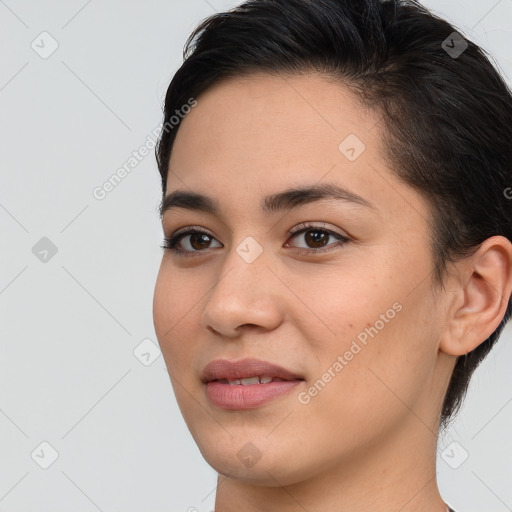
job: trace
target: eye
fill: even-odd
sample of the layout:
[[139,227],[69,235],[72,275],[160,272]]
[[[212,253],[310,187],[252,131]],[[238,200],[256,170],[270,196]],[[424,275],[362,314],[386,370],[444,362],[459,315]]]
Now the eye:
[[[288,232],[293,238],[297,237],[300,235],[306,235],[303,239],[307,245],[306,248],[300,248],[298,252],[306,254],[313,254],[325,252],[333,249],[333,245],[341,246],[350,241],[350,238],[334,231],[330,230],[324,229],[325,223],[321,226],[317,226],[309,223],[301,223]],[[339,244],[327,244],[329,238],[334,238],[338,240]],[[287,242],[284,247],[291,247]]]
[[[209,247],[210,240],[216,240],[213,236],[205,231],[194,227],[189,227],[178,230],[169,237],[164,237],[164,243],[161,248],[169,250],[179,255],[187,256],[194,255],[194,253],[202,252]],[[181,245],[182,240],[186,240],[185,244],[186,248],[184,249]],[[190,236],[189,240],[185,239]]]
[[[339,233],[324,228],[325,222],[322,226],[318,226],[308,223],[302,223],[287,232],[293,238],[297,238],[301,235],[306,235],[304,239],[307,245],[306,248],[299,246],[297,252],[305,254],[313,254],[322,253],[333,249],[333,246],[338,246],[343,245],[352,239]],[[176,231],[169,237],[164,237],[164,243],[161,248],[166,249],[180,256],[192,256],[205,251],[211,248],[211,241],[214,240],[222,246],[211,234],[197,227],[184,227]],[[327,244],[329,238],[334,238],[338,240],[338,244]],[[295,247],[286,242],[283,247]],[[185,246],[181,246],[183,241]]]

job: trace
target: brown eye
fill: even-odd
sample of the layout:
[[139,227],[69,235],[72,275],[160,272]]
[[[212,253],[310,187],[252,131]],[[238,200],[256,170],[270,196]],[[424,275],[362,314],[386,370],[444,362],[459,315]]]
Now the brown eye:
[[171,236],[164,239],[164,243],[161,247],[180,255],[193,255],[205,251],[205,249],[209,249],[212,240],[217,240],[210,234],[197,229],[189,229],[189,230],[176,233]]
[[208,244],[210,243],[210,236],[204,233],[200,233],[198,232],[190,235],[190,245],[196,250],[201,250],[207,248],[208,248]]
[[[344,244],[350,241],[350,238],[330,230],[325,229],[322,227],[306,224],[302,224],[297,227],[299,228],[303,227],[294,231],[288,231],[292,238],[302,239],[306,245],[298,246],[292,246],[287,242],[284,247],[297,247],[301,253],[312,254],[329,251],[330,249]],[[338,240],[338,243],[328,243],[331,238]]]
[[322,247],[326,244],[328,240],[330,235],[326,231],[314,230],[309,230],[304,233],[306,234],[305,239],[307,245],[313,248],[318,248]]

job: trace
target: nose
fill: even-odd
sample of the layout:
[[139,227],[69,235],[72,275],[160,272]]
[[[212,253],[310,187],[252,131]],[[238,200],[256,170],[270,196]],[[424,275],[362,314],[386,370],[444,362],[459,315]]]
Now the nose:
[[246,245],[242,242],[238,247],[234,246],[224,260],[207,297],[201,319],[201,326],[224,337],[233,338],[239,336],[243,327],[265,331],[275,329],[282,321],[282,303],[283,285],[270,268],[270,259],[263,250],[253,261],[254,253],[256,249],[254,242]]

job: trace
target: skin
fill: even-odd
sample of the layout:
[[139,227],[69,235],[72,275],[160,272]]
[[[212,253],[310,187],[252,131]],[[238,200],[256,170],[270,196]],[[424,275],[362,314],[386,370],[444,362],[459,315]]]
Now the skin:
[[[428,206],[417,192],[399,181],[384,162],[381,138],[382,126],[375,112],[365,111],[345,87],[314,72],[298,76],[258,74],[222,82],[204,92],[180,126],[170,160],[167,194],[179,189],[205,193],[220,202],[220,216],[179,207],[167,211],[161,220],[166,237],[183,226],[197,226],[212,234],[205,245],[191,245],[190,235],[181,240],[182,249],[196,253],[187,258],[165,249],[155,288],[153,309],[155,328],[182,415],[205,460],[219,473],[215,506],[216,512],[257,511],[446,512],[435,478],[436,444],[440,408],[457,356],[471,351],[495,330],[503,316],[511,289],[512,246],[504,237],[490,237],[474,255],[451,265],[443,289],[435,286],[428,234]],[[258,357],[278,364],[305,377],[297,389],[254,410],[227,411],[213,406],[206,397],[200,374],[208,362],[218,358]],[[353,203],[327,199],[268,215],[259,208],[262,197],[293,187],[328,182],[343,186],[372,203],[374,209]],[[351,346],[351,342],[397,303],[402,307],[356,355],[306,405],[298,400],[298,394],[308,390]],[[323,243],[332,250],[317,254],[306,233],[290,236],[287,231],[302,222],[313,222],[310,235],[322,228],[350,237],[343,245],[332,235]],[[337,146],[352,132],[367,146],[357,159],[350,162]],[[235,250],[248,235],[258,241],[264,252],[248,264]],[[261,458],[249,468],[236,454],[250,441]]]

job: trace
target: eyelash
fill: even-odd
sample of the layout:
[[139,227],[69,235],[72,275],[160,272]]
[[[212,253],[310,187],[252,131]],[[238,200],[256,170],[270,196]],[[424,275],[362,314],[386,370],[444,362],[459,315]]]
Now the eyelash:
[[[199,228],[194,227],[190,227],[183,231],[179,230],[170,236],[164,238],[164,244],[160,246],[163,250],[168,250],[179,256],[189,257],[206,251],[209,249],[191,251],[180,249],[179,242],[186,236],[193,234],[203,234],[208,236],[214,238],[211,234]],[[336,238],[341,242],[339,246],[351,241],[351,239],[336,232],[307,223],[302,223],[297,225],[294,229],[287,232],[291,237],[310,231],[314,231],[326,233]],[[334,244],[318,249],[312,249],[294,248],[298,253],[308,255],[322,253],[332,250]]]

